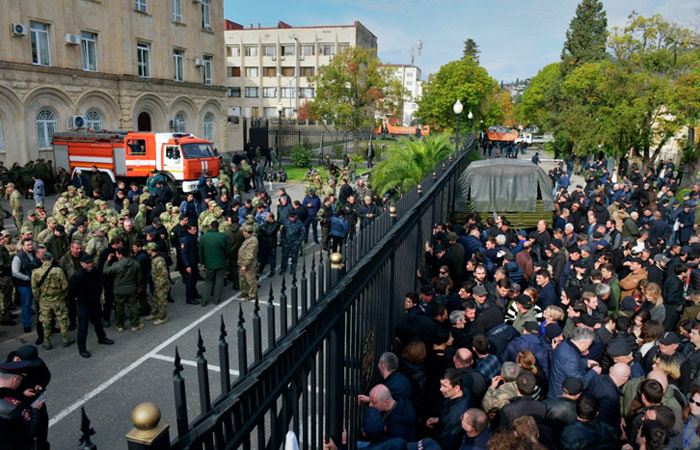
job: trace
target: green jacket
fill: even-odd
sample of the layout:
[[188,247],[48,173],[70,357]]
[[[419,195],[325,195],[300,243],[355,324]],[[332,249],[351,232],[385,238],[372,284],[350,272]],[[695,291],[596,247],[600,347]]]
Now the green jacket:
[[229,241],[225,234],[221,233],[216,229],[209,229],[201,238],[199,244],[199,256],[200,262],[204,265],[205,269],[222,269],[227,267],[230,250]]
[[109,265],[105,265],[103,272],[104,275],[114,275],[114,287],[113,291],[115,295],[134,295],[137,291],[137,287],[141,284],[143,276],[141,270],[140,263],[129,257],[125,257]]

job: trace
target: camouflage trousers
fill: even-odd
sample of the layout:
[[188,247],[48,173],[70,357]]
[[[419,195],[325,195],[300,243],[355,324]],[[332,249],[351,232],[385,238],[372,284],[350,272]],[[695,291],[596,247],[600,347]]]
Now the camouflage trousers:
[[9,320],[10,316],[10,309],[12,305],[13,297],[13,287],[12,278],[9,276],[2,276],[0,279],[0,320]]
[[170,288],[170,284],[166,284],[168,285],[160,286],[156,285],[152,297],[153,308],[151,314],[158,320],[163,320],[167,319],[168,301],[168,296]]
[[248,299],[253,300],[256,296],[258,284],[257,281],[257,267],[247,267],[245,271],[239,270],[239,278],[241,291],[241,295],[243,299]]
[[138,311],[138,302],[136,293],[129,295],[122,295],[114,294],[115,306],[115,326],[119,328],[123,328],[124,320],[125,320],[124,313],[125,306],[128,310],[130,323],[132,327],[138,326],[140,322]]
[[17,213],[16,214],[13,218],[14,223],[18,231],[18,233],[21,229],[21,228],[23,221],[23,214]]
[[59,325],[61,335],[65,341],[69,339],[68,326],[68,308],[66,302],[63,300],[47,300],[43,299],[39,301],[39,319],[43,326],[45,340],[50,341],[51,337],[51,321],[53,314],[56,318],[56,321]]

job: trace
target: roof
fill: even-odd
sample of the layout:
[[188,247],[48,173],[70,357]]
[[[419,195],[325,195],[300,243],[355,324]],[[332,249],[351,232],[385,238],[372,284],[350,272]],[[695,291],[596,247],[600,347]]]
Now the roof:
[[548,175],[541,167],[526,160],[496,158],[487,160],[475,161],[468,166],[460,177],[460,185],[464,199],[471,197],[471,209],[478,212],[535,212],[538,197],[542,199],[543,209],[553,211],[552,182]]
[[354,21],[354,23],[350,25],[330,25],[308,26],[293,26],[279,20],[277,26],[271,27],[261,27],[259,23],[257,27],[253,27],[252,22],[248,28],[247,28],[240,24],[226,19],[224,30],[239,30],[243,31],[264,30],[289,29],[307,29],[330,28],[355,28],[362,26],[366,29],[359,21]]

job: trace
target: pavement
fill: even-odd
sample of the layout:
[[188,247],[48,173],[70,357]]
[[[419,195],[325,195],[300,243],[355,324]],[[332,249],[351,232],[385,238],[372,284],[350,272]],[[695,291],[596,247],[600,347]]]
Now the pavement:
[[[170,438],[174,438],[176,431],[175,407],[172,380],[175,349],[179,350],[184,368],[182,375],[186,382],[189,420],[194,419],[200,412],[196,363],[198,333],[201,332],[209,365],[209,379],[211,398],[216,398],[220,393],[218,344],[222,317],[227,327],[231,375],[232,382],[239,373],[236,337],[239,310],[242,310],[247,332],[248,362],[254,361],[252,330],[254,303],[241,301],[237,292],[229,286],[224,289],[224,298],[219,305],[185,305],[185,286],[178,273],[172,272],[173,283],[172,292],[175,302],[168,305],[169,323],[155,327],[149,321],[143,330],[132,333],[128,327],[123,333],[118,333],[114,326],[106,329],[106,335],[116,343],[111,346],[98,345],[93,328],[89,327],[87,348],[93,357],[86,359],[79,356],[76,344],[62,349],[60,336],[54,335],[54,350],[47,351],[39,345],[39,354],[52,372],[52,378],[47,390],[46,406],[50,417],[49,440],[53,448],[66,449],[78,446],[80,435],[81,407],[84,407],[96,433],[91,439],[98,448],[109,449],[127,448],[125,437],[132,427],[131,412],[141,402],[152,401],[160,407],[162,415],[161,422],[171,425]],[[266,272],[259,280],[260,316],[263,324],[262,349],[267,349],[267,309],[270,287],[274,290],[277,333],[279,337],[281,275],[269,279]],[[5,355],[25,344],[35,344],[36,332],[24,333],[19,325],[0,328],[0,355]],[[278,187],[284,187],[293,199],[303,199],[304,191],[302,184],[272,183],[270,193],[276,205]],[[311,265],[311,255],[317,255],[320,246],[312,243],[307,249],[308,271]],[[51,210],[56,196],[47,197],[47,210]],[[286,274],[287,297],[290,297],[291,277]],[[17,233],[9,218],[4,222],[8,230]],[[33,200],[24,200],[25,212],[33,207]],[[290,324],[292,311],[289,305],[285,313]],[[302,258],[299,259],[298,274],[302,268]],[[278,247],[278,261],[282,251]],[[77,331],[72,331],[72,337],[76,337]],[[3,206],[8,207],[7,201],[3,200]]]

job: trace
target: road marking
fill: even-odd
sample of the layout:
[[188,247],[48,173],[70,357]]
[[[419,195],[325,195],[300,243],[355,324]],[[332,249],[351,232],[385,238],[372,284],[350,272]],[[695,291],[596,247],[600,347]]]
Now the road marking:
[[74,403],[61,411],[49,420],[49,427],[51,427],[82,406],[87,402],[114,384],[122,378],[158,353],[163,349],[227,306],[238,297],[238,293],[236,296],[232,297],[220,304],[203,316],[193,322],[140,358],[88,393],[83,396]]
[[[175,359],[176,358],[158,354],[153,354],[155,355],[151,355],[151,358],[160,360],[165,361],[170,363],[174,363]],[[197,363],[196,361],[181,359],[181,364],[194,367],[197,367]],[[216,372],[221,372],[220,366],[209,364],[207,364],[208,369],[212,370]],[[239,371],[231,369],[229,371],[230,375],[239,376]]]

